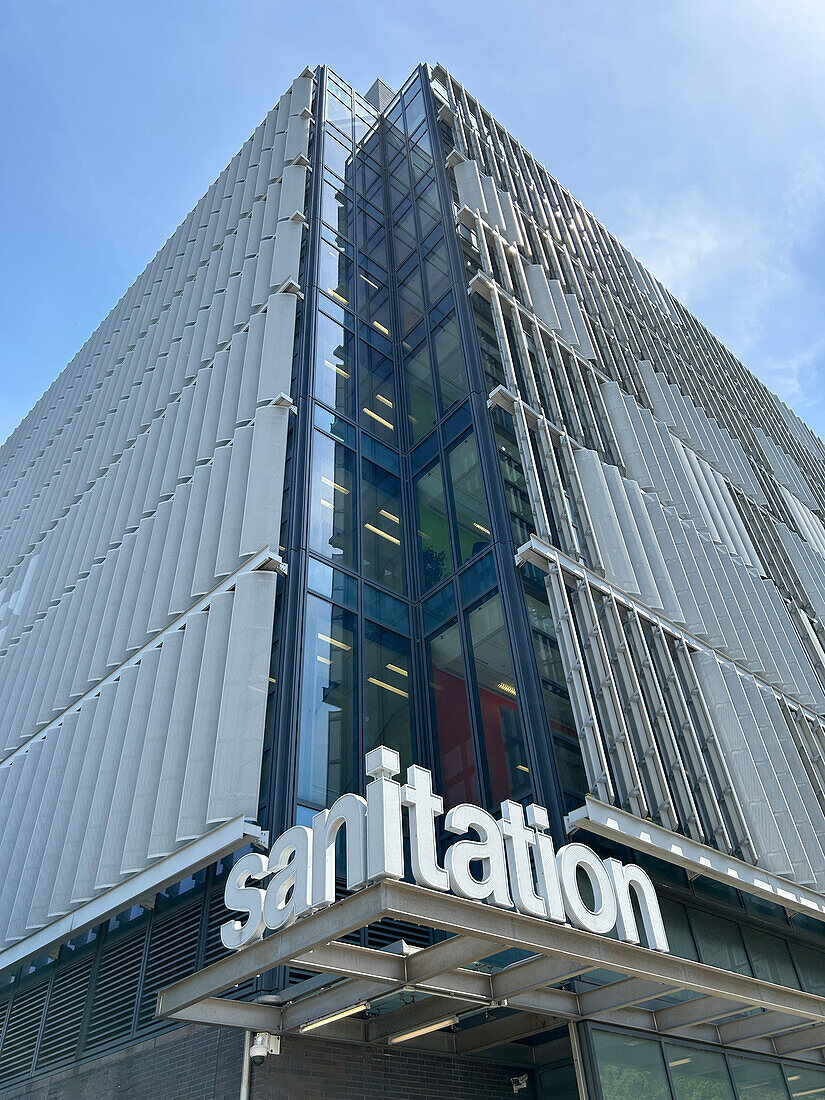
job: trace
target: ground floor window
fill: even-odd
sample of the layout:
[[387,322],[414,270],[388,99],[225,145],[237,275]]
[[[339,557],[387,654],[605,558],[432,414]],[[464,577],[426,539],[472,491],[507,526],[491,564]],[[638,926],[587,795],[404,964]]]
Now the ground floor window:
[[603,1100],[721,1100],[799,1100],[803,1097],[825,1100],[825,1068],[809,1068],[765,1058],[731,1054],[705,1047],[697,1047],[640,1036],[633,1033],[592,1028],[591,1035],[595,1066]]

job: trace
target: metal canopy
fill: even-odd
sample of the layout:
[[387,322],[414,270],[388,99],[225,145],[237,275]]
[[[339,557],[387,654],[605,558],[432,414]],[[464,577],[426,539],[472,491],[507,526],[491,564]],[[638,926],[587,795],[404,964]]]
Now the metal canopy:
[[[400,882],[385,881],[366,888],[164,989],[158,996],[157,1016],[278,1033],[299,1033],[306,1025],[362,1004],[370,1010],[319,1026],[313,1036],[363,1043],[384,1043],[456,1016],[451,1027],[410,1038],[409,1045],[458,1055],[502,1045],[574,1020],[596,1020],[767,1053],[824,1061],[819,1049],[825,1046],[825,998],[572,928]],[[380,951],[341,942],[348,934],[386,918],[448,932],[451,937],[421,950],[401,944]],[[258,974],[286,964],[321,974],[254,1003],[219,997]],[[615,974],[615,981],[576,994],[557,985],[597,969]],[[490,957],[514,946],[527,954],[522,960],[497,969]],[[508,1056],[531,1058],[528,1047],[508,1046]],[[684,990],[690,998],[660,1005],[661,999]]]

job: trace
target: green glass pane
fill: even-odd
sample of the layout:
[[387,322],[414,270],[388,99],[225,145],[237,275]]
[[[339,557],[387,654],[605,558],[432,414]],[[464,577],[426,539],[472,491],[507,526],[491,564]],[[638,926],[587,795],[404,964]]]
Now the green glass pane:
[[314,596],[308,596],[306,607],[298,746],[298,799],[318,805],[328,805],[340,794],[352,789],[354,772],[355,732],[355,654],[356,620],[354,615]]
[[485,503],[483,486],[475,437],[471,434],[449,452],[449,464],[458,531],[461,563],[467,561],[489,545],[491,536],[489,520]]
[[735,1100],[724,1056],[718,1053],[674,1045],[665,1044],[664,1050],[671,1076],[675,1100]]
[[691,922],[698,947],[701,961],[710,965],[752,977],[752,971],[743,944],[739,926],[733,922],[699,910],[692,910],[691,915]]
[[799,988],[799,980],[792,962],[787,943],[779,937],[744,926],[743,931],[744,940],[753,966],[754,973],[757,978],[790,988]]
[[405,362],[405,371],[408,399],[408,417],[413,443],[416,443],[434,427],[436,416],[428,345],[424,343],[418,349],[408,356]]
[[352,239],[353,235],[353,212],[352,193],[350,189],[342,186],[334,177],[325,176],[322,189],[322,218],[334,231]]
[[793,1066],[785,1066],[785,1073],[792,1100],[825,1100],[825,1070],[817,1069],[810,1069]]
[[788,1100],[788,1093],[781,1067],[776,1063],[746,1058],[730,1057],[729,1062],[732,1075],[741,1100]]
[[593,1031],[593,1043],[603,1100],[672,1100],[661,1048],[658,1042],[636,1038],[627,1034],[619,1034],[601,1031]]
[[465,397],[468,391],[467,377],[457,324],[453,315],[435,330],[432,337],[437,376],[439,383],[442,411],[446,411],[451,405]]
[[427,591],[453,570],[441,467],[440,462],[416,478],[416,493],[418,513],[419,569],[423,590]]
[[366,621],[364,636],[364,734],[366,751],[381,744],[394,749],[401,755],[402,774],[412,762],[411,743],[411,703],[410,640]]

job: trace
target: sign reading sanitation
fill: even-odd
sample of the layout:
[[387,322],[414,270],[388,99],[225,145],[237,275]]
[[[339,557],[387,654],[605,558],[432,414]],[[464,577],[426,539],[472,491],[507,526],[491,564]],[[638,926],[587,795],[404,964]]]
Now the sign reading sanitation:
[[[405,786],[395,781],[401,767],[398,752],[381,746],[366,754],[367,798],[351,793],[340,796],[331,807],[316,814],[311,827],[295,825],[277,838],[268,856],[248,852],[235,863],[225,889],[226,908],[246,914],[245,921],[231,920],[221,926],[222,943],[235,950],[262,937],[266,929],[276,930],[310,912],[335,903],[336,837],[345,828],[347,888],[354,890],[384,879],[403,879],[405,872],[401,807],[408,813],[412,876],[420,886],[508,909],[604,935],[615,929],[621,940],[640,944],[637,913],[642,921],[647,947],[667,952],[669,947],[654,886],[641,867],[598,857],[590,847],[574,842],[555,851],[545,807],[502,801],[500,820],[475,805],[459,804],[446,813],[444,829],[460,838],[447,848],[443,867],[438,863],[435,822],[443,813],[443,799],[433,792],[431,771],[419,766],[409,767]],[[581,894],[580,873],[588,878],[593,895],[590,905]],[[251,885],[271,876],[266,888]]]

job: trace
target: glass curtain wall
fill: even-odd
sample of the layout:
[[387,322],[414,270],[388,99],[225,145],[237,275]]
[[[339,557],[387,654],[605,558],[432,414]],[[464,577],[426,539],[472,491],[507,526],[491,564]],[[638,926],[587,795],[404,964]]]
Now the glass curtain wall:
[[639,1036],[628,1032],[610,1031],[593,1027],[590,1033],[601,1100],[692,1100],[799,1100],[803,1098],[825,1098],[825,1069],[781,1062],[765,1058],[734,1055],[718,1050]]

